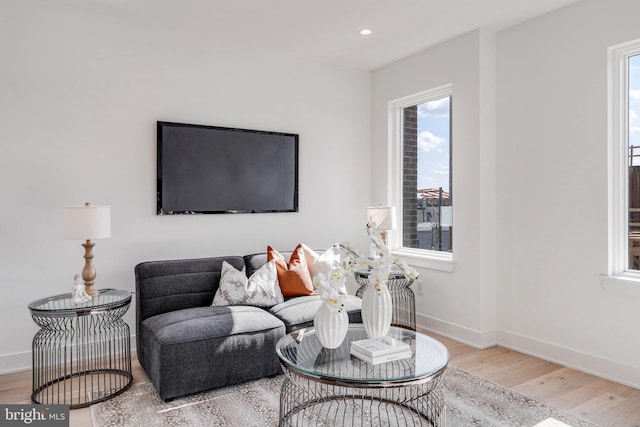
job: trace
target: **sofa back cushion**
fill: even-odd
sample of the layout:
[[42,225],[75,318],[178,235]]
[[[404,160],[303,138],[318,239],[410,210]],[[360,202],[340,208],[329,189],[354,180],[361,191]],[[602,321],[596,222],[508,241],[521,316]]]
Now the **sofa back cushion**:
[[219,283],[223,260],[238,269],[243,269],[245,260],[241,257],[216,257],[210,258],[142,262],[135,267],[136,294],[136,320],[138,324],[149,317],[171,311],[194,307],[209,306],[212,302]]
[[[251,276],[255,272],[267,263],[267,253],[258,253],[244,256],[244,262],[246,266],[246,272],[247,276]],[[286,258],[289,259],[293,252],[281,252],[281,255]]]

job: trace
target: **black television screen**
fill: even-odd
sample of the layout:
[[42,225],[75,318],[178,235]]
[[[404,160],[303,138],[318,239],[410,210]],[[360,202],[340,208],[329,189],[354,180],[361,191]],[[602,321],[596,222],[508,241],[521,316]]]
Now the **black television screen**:
[[157,215],[186,214],[283,212],[298,212],[298,135],[294,134],[157,121]]

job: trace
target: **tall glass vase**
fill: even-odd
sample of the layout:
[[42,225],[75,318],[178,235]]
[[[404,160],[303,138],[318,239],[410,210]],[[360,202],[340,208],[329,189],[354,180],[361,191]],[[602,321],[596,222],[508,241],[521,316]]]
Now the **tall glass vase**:
[[369,338],[376,338],[386,336],[389,330],[391,324],[393,309],[392,297],[385,282],[380,291],[370,282],[362,295],[362,303],[361,314],[363,324]]
[[330,349],[338,348],[342,343],[346,336],[349,322],[348,314],[343,310],[337,312],[332,310],[326,305],[322,304],[318,309],[314,318],[314,325],[316,333],[321,345],[325,348]]

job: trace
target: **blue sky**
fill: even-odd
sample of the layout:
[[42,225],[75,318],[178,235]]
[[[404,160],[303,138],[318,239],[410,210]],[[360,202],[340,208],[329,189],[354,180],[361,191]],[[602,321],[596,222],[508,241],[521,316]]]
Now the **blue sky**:
[[418,105],[418,189],[442,187],[444,191],[450,191],[449,184],[450,128],[450,96]]
[[[629,57],[629,71],[628,75],[629,83],[629,145],[640,146],[640,55]],[[636,158],[633,165],[640,165],[640,158]]]

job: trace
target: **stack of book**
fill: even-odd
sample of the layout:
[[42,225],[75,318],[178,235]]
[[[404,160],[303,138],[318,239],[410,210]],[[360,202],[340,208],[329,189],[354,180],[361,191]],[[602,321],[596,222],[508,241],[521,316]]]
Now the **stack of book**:
[[402,359],[411,357],[412,353],[410,345],[400,341],[391,337],[385,336],[386,337],[373,338],[356,341],[351,342],[350,349],[350,354],[358,358],[374,365],[378,364]]

